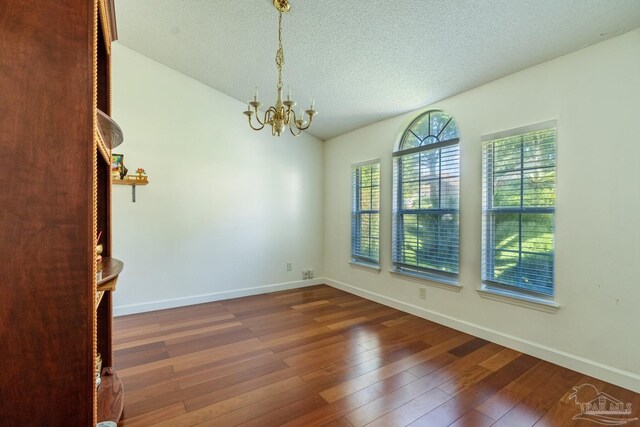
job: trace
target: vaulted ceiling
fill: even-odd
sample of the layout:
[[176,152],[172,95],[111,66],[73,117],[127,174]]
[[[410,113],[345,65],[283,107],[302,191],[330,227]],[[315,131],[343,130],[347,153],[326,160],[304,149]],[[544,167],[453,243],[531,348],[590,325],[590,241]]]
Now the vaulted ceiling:
[[[319,111],[310,133],[324,140],[392,116],[430,104],[520,70],[621,34],[640,26],[640,0],[425,0],[385,1],[291,0],[292,10],[283,16],[284,86],[290,86],[295,100],[305,107],[313,96]],[[119,43],[244,102],[252,97],[255,85],[259,86],[262,104],[270,105],[275,101],[277,74],[274,57],[277,47],[277,12],[270,0],[116,0]],[[246,117],[238,110],[238,121],[246,124]]]

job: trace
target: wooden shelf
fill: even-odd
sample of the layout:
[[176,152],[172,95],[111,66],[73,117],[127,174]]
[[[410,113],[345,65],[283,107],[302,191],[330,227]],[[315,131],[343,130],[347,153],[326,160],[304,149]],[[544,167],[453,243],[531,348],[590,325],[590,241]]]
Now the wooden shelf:
[[118,422],[122,414],[124,401],[124,389],[121,381],[113,368],[107,367],[102,369],[101,382],[97,390],[97,422],[109,421]]
[[115,291],[117,278],[122,271],[124,266],[123,262],[117,259],[108,257],[104,257],[98,262],[97,269],[99,276],[97,280],[97,291]]
[[112,179],[112,184],[115,185],[122,185],[139,186],[137,185],[144,186],[149,184],[148,180],[144,180],[126,179]]
[[132,190],[132,202],[136,202],[136,194],[135,190],[136,186],[145,186],[149,183],[147,179],[142,180],[134,179],[125,179],[128,177],[124,177],[126,178],[121,180],[119,179],[112,179],[112,185],[126,185],[131,186]]

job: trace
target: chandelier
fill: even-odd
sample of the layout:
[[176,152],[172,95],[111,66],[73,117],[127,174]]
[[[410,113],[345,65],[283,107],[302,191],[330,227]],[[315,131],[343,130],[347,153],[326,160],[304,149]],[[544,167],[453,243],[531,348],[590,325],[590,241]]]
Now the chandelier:
[[[270,107],[264,112],[264,116],[261,121],[258,110],[261,104],[258,100],[258,89],[256,88],[253,101],[248,102],[247,110],[243,112],[248,118],[249,124],[252,129],[258,131],[263,129],[267,124],[271,126],[272,134],[280,136],[289,127],[290,131],[294,136],[298,136],[301,132],[309,128],[314,116],[318,113],[314,108],[315,103],[312,99],[309,110],[301,110],[297,116],[293,108],[297,105],[291,98],[291,90],[288,91],[287,99],[283,102],[282,68],[284,64],[284,55],[282,43],[282,13],[290,11],[290,5],[288,0],[273,0],[273,4],[279,13],[278,30],[278,41],[279,43],[275,61],[278,69],[277,99],[275,105]],[[254,113],[258,126],[254,127],[253,119]],[[305,118],[304,113],[306,113],[308,121]]]

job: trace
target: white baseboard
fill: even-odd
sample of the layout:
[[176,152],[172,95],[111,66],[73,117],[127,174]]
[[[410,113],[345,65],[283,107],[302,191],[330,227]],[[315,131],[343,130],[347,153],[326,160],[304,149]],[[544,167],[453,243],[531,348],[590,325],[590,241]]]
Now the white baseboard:
[[205,303],[235,298],[292,289],[324,284],[326,279],[320,278],[308,280],[297,281],[246,288],[193,296],[147,302],[143,303],[118,306],[113,309],[114,316],[120,316],[185,306]]
[[591,360],[518,337],[510,335],[424,308],[341,282],[325,278],[323,283],[359,296],[432,321],[521,352],[561,366],[608,382],[626,388],[640,394],[640,375]]

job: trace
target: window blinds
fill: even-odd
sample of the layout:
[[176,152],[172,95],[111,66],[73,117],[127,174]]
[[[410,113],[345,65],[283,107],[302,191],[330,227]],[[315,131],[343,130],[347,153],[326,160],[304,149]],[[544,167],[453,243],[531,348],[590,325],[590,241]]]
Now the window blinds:
[[422,147],[419,151],[410,150],[407,154],[398,153],[394,159],[394,204],[393,227],[394,231],[393,260],[396,267],[402,270],[458,274],[459,257],[459,143],[455,140],[439,142]]
[[531,131],[513,131],[511,135],[484,138],[483,151],[483,221],[482,276],[484,281],[519,291],[548,295],[553,295],[554,279],[554,231],[556,164],[556,129],[548,127]]
[[380,193],[380,161],[353,166],[353,188],[352,211],[352,260],[375,264],[379,263],[379,215]]

